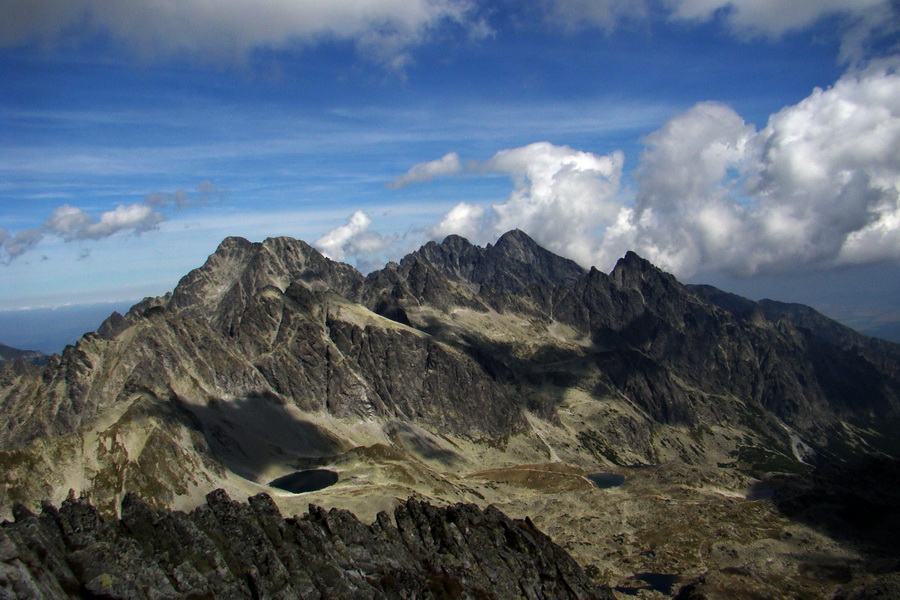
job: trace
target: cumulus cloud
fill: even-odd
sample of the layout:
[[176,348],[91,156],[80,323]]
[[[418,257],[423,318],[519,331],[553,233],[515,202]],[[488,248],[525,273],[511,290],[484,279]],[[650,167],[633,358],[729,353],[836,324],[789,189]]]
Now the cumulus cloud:
[[[227,194],[227,190],[217,187],[209,181],[203,181],[193,195],[181,190],[172,193],[160,192],[149,195],[142,202],[118,206],[102,213],[96,218],[81,208],[65,204],[56,208],[40,227],[28,228],[13,234],[0,228],[0,262],[7,264],[37,245],[46,237],[53,236],[67,242],[103,239],[122,232],[138,235],[156,228],[167,217],[159,210],[171,207],[178,209],[193,205],[222,200]],[[82,252],[83,258],[90,255]]]
[[387,64],[401,64],[408,60],[406,49],[422,41],[434,29],[444,22],[481,26],[471,16],[475,4],[469,0],[270,0],[263,2],[247,0],[181,0],[177,2],[122,2],[118,0],[16,0],[2,3],[0,15],[0,45],[14,45],[36,40],[49,45],[61,39],[76,39],[91,31],[104,33],[130,45],[146,57],[192,55],[215,60],[241,60],[256,48],[281,48],[298,43],[311,43],[332,39],[354,41],[368,56]]
[[346,224],[336,227],[317,240],[313,245],[329,258],[339,261],[344,261],[352,257],[370,257],[391,246],[396,238],[392,236],[386,236],[368,230],[373,220],[362,210],[357,210],[351,215]]
[[113,210],[102,213],[98,222],[87,224],[78,234],[78,238],[92,239],[96,240],[107,237],[124,230],[140,233],[154,228],[166,218],[145,204],[132,204],[130,205],[119,205]]
[[592,242],[599,227],[616,217],[620,204],[618,198],[624,155],[619,151],[603,156],[545,142],[541,142],[514,149],[499,152],[483,165],[486,170],[509,175],[514,183],[514,190],[504,203],[492,205],[492,228],[494,235],[518,228],[530,233],[539,241],[551,249],[584,262],[590,261]]
[[774,115],[759,136],[758,147],[760,165],[757,181],[750,190],[759,200],[758,214],[763,238],[780,242],[779,233],[795,224],[807,235],[794,246],[792,253],[811,261],[837,259],[844,262],[858,262],[861,256],[900,257],[896,226],[900,208],[900,60],[873,65],[864,72],[846,75],[828,90],[817,90],[803,101]]
[[[145,58],[190,56],[211,62],[244,61],[257,49],[279,49],[334,40],[354,42],[362,56],[393,70],[402,70],[413,61],[411,50],[448,23],[456,25],[474,39],[484,39],[493,32],[486,18],[493,10],[486,0],[275,0],[256,2],[249,0],[182,0],[178,2],[123,2],[119,0],[12,0],[0,3],[0,47],[36,41],[44,45],[85,41],[98,32],[125,44]],[[823,18],[836,16],[844,20],[844,57],[860,53],[873,36],[896,36],[899,16],[895,0],[665,0],[661,3],[649,0],[544,0],[531,3],[550,25],[565,30],[595,28],[610,32],[624,22],[646,23],[657,13],[679,21],[703,22],[719,18],[737,35],[774,37],[811,26]]]
[[451,234],[456,234],[471,240],[480,240],[485,237],[483,218],[485,214],[485,208],[479,205],[462,202],[455,206],[442,217],[437,224],[428,229],[427,233],[430,238],[441,239]]
[[900,78],[896,63],[885,62],[861,72],[848,74],[827,90],[817,89],[808,98],[773,115],[764,129],[757,132],[728,107],[708,104],[697,105],[650,136],[637,174],[638,190],[634,206],[623,206],[615,224],[606,231],[597,258],[605,262],[631,248],[679,275],[690,275],[700,270],[719,270],[748,275],[761,272],[786,271],[900,258]]
[[[618,199],[624,156],[620,151],[603,156],[545,142],[540,142],[517,148],[500,151],[486,161],[471,161],[461,164],[456,154],[451,161],[445,161],[448,155],[441,159],[416,165],[399,179],[409,178],[407,183],[429,181],[439,174],[473,173],[507,175],[513,181],[514,189],[505,202],[492,205],[489,210],[484,207],[467,203],[459,203],[426,232],[430,237],[440,238],[453,232],[479,242],[491,241],[507,230],[518,228],[528,232],[548,248],[583,261],[590,261],[597,228],[614,219],[621,205]],[[453,168],[444,170],[441,166],[452,162]],[[418,178],[415,174],[428,174]]]
[[744,209],[734,198],[735,187],[747,169],[747,149],[755,133],[731,108],[717,103],[701,103],[673,119],[645,139],[645,148],[636,176],[638,191],[634,207],[622,207],[613,227],[609,228],[596,257],[601,264],[609,264],[628,249],[638,249],[650,259],[675,272],[683,273],[693,266],[711,260],[723,261],[730,252],[740,252],[734,238],[741,230]]
[[432,181],[435,177],[457,174],[464,170],[457,153],[451,152],[436,160],[417,164],[404,174],[396,178],[387,185],[392,189],[398,189],[412,184]]
[[[806,99],[771,116],[765,128],[758,130],[727,105],[708,102],[697,104],[645,138],[645,148],[634,176],[635,190],[623,189],[621,183],[623,156],[618,151],[602,156],[544,142],[498,152],[486,161],[461,163],[457,156],[449,173],[506,174],[514,187],[505,201],[489,206],[460,203],[424,232],[435,240],[454,232],[482,244],[510,229],[521,228],[552,250],[581,262],[607,270],[627,251],[633,249],[679,277],[714,271],[743,275],[771,272],[788,272],[900,259],[900,59],[877,62],[865,70],[848,73],[828,89],[815,89]],[[415,166],[407,173],[426,172],[444,159]]]

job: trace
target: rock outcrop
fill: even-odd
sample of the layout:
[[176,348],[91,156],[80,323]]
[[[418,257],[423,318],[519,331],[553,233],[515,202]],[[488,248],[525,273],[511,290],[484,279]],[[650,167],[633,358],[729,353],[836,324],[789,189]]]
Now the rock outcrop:
[[[608,274],[583,268],[540,247],[522,231],[511,231],[483,249],[456,235],[433,243],[365,277],[348,265],[331,261],[303,241],[274,237],[259,243],[228,237],[201,267],[187,274],[170,294],[138,303],[125,315],[114,314],[99,328],[39,369],[0,369],[0,498],[33,501],[49,495],[58,501],[74,484],[112,513],[125,491],[185,488],[185,478],[203,485],[227,472],[260,484],[266,467],[314,466],[363,444],[334,420],[370,427],[366,445],[389,443],[403,454],[456,456],[461,443],[503,449],[509,439],[543,428],[559,428],[561,407],[570,411],[570,423],[561,429],[554,448],[541,442],[541,456],[527,456],[536,463],[565,453],[573,464],[645,465],[668,461],[737,467],[747,472],[806,469],[810,463],[878,451],[897,456],[894,432],[900,421],[900,346],[859,335],[808,308],[765,301],[758,304],[711,288],[685,286],[631,251]],[[55,457],[81,452],[70,473],[56,473]],[[404,447],[396,423],[425,431]],[[442,449],[422,451],[421,440],[431,436]],[[46,474],[38,491],[29,471]]]
[[67,499],[59,509],[45,502],[39,516],[17,505],[14,522],[0,525],[0,597],[57,599],[89,597],[111,599],[189,598],[424,599],[458,598],[533,599],[613,599],[609,589],[596,586],[568,555],[528,521],[511,520],[498,510],[461,504],[441,507],[410,499],[396,507],[393,520],[383,511],[372,525],[361,524],[352,513],[335,509],[328,511],[311,505],[307,515],[284,519],[270,497],[260,493],[246,504],[233,501],[220,489],[207,495],[207,503],[188,513],[155,511],[132,493],[122,500],[121,520],[105,521],[90,503],[82,499]]

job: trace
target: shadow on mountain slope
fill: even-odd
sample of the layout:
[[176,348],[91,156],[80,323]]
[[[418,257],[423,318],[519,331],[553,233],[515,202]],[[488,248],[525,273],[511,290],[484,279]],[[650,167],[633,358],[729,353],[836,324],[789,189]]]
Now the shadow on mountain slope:
[[428,460],[434,460],[449,468],[457,465],[462,461],[462,457],[454,451],[440,447],[439,443],[432,434],[419,427],[400,421],[393,421],[386,427],[386,433],[397,445],[401,446],[413,455]]
[[879,569],[900,570],[900,513],[896,510],[900,503],[900,460],[879,456],[867,456],[844,462],[835,461],[824,463],[811,473],[802,475],[773,474],[765,478],[774,491],[772,502],[787,518],[807,524],[842,542],[848,542],[880,562]]
[[186,425],[203,434],[214,458],[218,460],[228,469],[242,477],[256,481],[270,467],[277,464],[293,464],[306,460],[330,456],[347,449],[343,443],[318,426],[297,416],[275,395],[266,392],[249,394],[243,398],[226,401],[213,399],[205,405],[190,403],[176,396],[172,400],[182,414]]

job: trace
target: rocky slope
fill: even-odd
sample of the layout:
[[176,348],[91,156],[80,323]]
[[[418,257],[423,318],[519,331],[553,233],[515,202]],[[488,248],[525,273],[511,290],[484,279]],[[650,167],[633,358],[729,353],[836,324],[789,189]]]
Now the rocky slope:
[[20,369],[25,368],[25,365],[32,364],[40,365],[44,363],[49,357],[42,352],[30,350],[23,350],[0,344],[0,365],[8,363],[13,363],[20,362]]
[[[821,558],[780,536],[812,540],[833,562],[860,560],[815,523],[778,521],[779,506],[743,500],[750,477],[778,471],[802,477],[816,465],[874,454],[900,455],[894,433],[900,413],[900,347],[859,335],[804,307],[746,300],[711,288],[686,286],[631,252],[608,274],[582,268],[541,248],[522,232],[513,230],[483,249],[455,236],[430,244],[368,276],[326,258],[303,242],[281,237],[257,243],[230,237],[167,296],[146,299],[38,368],[2,368],[0,380],[0,505],[7,513],[14,500],[36,508],[42,498],[58,504],[71,494],[88,496],[101,513],[113,518],[129,492],[137,492],[153,510],[196,508],[211,489],[221,488],[238,497],[267,492],[285,513],[298,512],[310,501],[354,510],[364,520],[412,495],[435,503],[495,503],[515,517],[530,516],[605,582],[625,582],[640,569],[693,576],[751,564],[767,553],[779,556],[778,563],[759,562],[752,590],[788,589],[785,597],[814,597],[835,582],[792,580],[790,574]],[[334,471],[339,481],[326,489],[299,494],[276,489],[271,482],[312,467]],[[626,476],[626,486],[611,492],[596,490],[583,475],[610,470]],[[734,534],[746,542],[742,550],[720,550],[720,537]],[[682,530],[690,530],[689,554],[681,550]],[[740,524],[723,534],[720,518]],[[652,534],[675,527],[671,537]]]
[[496,509],[459,504],[441,509],[412,499],[396,507],[393,519],[384,512],[368,527],[344,510],[327,511],[312,505],[304,516],[284,519],[270,497],[260,493],[245,504],[232,501],[221,489],[208,495],[206,503],[188,514],[153,511],[135,494],[124,497],[121,520],[105,521],[87,500],[67,499],[59,509],[46,502],[39,516],[17,505],[14,522],[0,526],[0,594],[4,598],[98,598],[132,600],[156,598],[300,598],[310,599],[405,598],[586,599],[612,599],[611,592],[594,584],[571,558],[528,521],[513,521]]

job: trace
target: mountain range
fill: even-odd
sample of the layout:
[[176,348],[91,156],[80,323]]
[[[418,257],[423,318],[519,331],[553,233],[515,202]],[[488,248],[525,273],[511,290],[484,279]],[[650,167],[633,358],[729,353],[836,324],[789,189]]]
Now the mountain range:
[[[433,502],[496,503],[516,516],[531,516],[604,583],[623,582],[637,554],[642,568],[701,577],[711,591],[717,578],[741,578],[748,590],[769,590],[781,572],[762,566],[746,575],[731,570],[712,542],[702,556],[664,555],[673,540],[646,542],[623,514],[616,517],[629,542],[591,541],[592,502],[601,505],[616,494],[634,494],[636,510],[649,512],[658,500],[678,498],[678,519],[689,518],[684,506],[702,496],[722,511],[775,510],[779,507],[745,509],[744,490],[757,479],[787,489],[824,468],[880,456],[888,461],[900,455],[900,346],[856,333],[805,306],[768,301],[754,302],[711,287],[685,285],[632,252],[607,274],[550,253],[521,231],[512,231],[482,248],[456,235],[431,243],[369,275],[327,258],[302,241],[274,237],[259,243],[227,237],[201,267],[189,272],[169,295],[143,300],[125,314],[113,313],[99,328],[41,366],[9,365],[0,370],[0,505],[8,508],[84,495],[107,517],[116,516],[127,493],[138,493],[153,510],[194,509],[216,487],[240,497],[266,492],[288,513],[310,499],[370,517],[410,496]],[[270,485],[282,477],[314,469],[336,472],[337,484],[307,493],[292,493]],[[584,476],[596,472],[624,474],[622,489],[599,490]],[[847,549],[814,525],[795,525],[802,535],[828,537],[834,557]],[[816,576],[809,593],[830,592],[839,581]],[[795,571],[813,558],[781,548]],[[712,536],[715,519],[708,515],[690,527]],[[801,597],[791,583],[785,597]],[[613,538],[609,523],[599,527]]]

